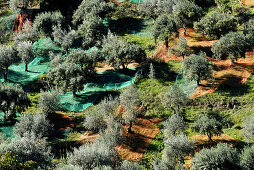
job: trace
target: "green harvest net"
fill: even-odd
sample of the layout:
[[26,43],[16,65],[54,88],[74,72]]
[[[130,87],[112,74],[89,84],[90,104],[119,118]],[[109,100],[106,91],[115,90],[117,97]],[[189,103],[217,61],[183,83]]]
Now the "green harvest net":
[[72,93],[70,92],[65,93],[67,94],[60,94],[60,102],[63,108],[70,111],[81,111],[93,105],[96,100],[101,94],[103,92],[114,89],[116,90],[121,89],[130,85],[135,81],[135,74],[134,74],[130,76],[119,73],[112,71],[106,71],[104,72],[99,72],[97,73],[98,75],[96,79],[96,83],[90,83],[86,84],[83,90],[84,91],[82,91],[78,93],[78,97],[73,97]]
[[195,92],[198,86],[196,82],[197,81],[189,81],[184,78],[182,69],[181,68],[174,84],[180,88],[188,97]]
[[[0,112],[0,133],[4,134],[7,138],[13,138],[14,136],[13,131],[14,125],[5,125],[5,127],[3,121],[4,113],[2,112]],[[20,116],[18,113],[17,115],[17,120],[21,119],[20,118]]]

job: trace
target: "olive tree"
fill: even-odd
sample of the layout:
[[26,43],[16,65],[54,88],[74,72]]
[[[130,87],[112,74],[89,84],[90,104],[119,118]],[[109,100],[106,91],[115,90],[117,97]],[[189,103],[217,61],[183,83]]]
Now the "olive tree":
[[244,58],[247,51],[251,51],[251,47],[252,47],[250,42],[243,34],[236,32],[231,32],[222,37],[217,42],[213,44],[212,49],[211,49],[213,53],[213,57],[219,60],[223,57],[225,56],[230,58],[233,64],[239,58]]
[[120,169],[123,170],[142,170],[141,166],[138,164],[138,163],[125,160],[121,163]]
[[219,38],[222,36],[230,32],[233,32],[237,30],[237,23],[235,18],[234,17],[227,14],[220,13],[216,11],[214,11],[205,16],[199,21],[194,23],[194,29],[197,31],[201,31],[202,34],[211,37]]
[[173,13],[175,17],[174,16],[176,24],[184,28],[184,34],[186,33],[186,29],[188,26],[192,26],[195,21],[199,20],[199,19],[202,15],[202,8],[198,6],[194,3],[189,1],[190,0],[181,0],[174,6],[173,11]]
[[160,39],[165,40],[166,46],[167,48],[168,46],[168,41],[169,37],[171,37],[173,33],[174,33],[178,34],[179,24],[176,23],[175,18],[176,17],[165,15],[161,15],[156,21],[154,24],[154,25],[152,33],[155,41],[155,43],[157,39]]
[[47,144],[47,143],[45,138],[39,138],[33,133],[26,133],[20,138],[21,137],[16,137],[12,140],[11,144],[12,146],[10,150],[15,154],[19,162],[34,161],[37,166],[45,169],[45,168],[50,166],[52,158],[51,149]]
[[253,140],[254,138],[254,116],[247,116],[244,121],[242,125],[244,132],[245,137],[246,137],[249,142]]
[[62,50],[66,52],[67,53],[68,53],[70,48],[73,44],[74,40],[76,39],[78,35],[75,30],[68,29],[70,30],[67,31],[60,28],[62,27],[58,26],[53,26],[53,34],[52,32],[54,39],[54,41],[56,44],[61,46]]
[[173,114],[172,116],[167,119],[167,120],[163,122],[164,130],[164,140],[165,140],[171,137],[172,136],[176,136],[177,134],[181,134],[184,130],[185,126],[185,122],[184,121],[182,116],[181,118],[181,116],[177,114]]
[[190,57],[184,59],[182,64],[183,74],[183,75],[187,80],[192,81],[196,81],[198,85],[200,85],[200,81],[211,77],[212,75],[212,63],[211,65],[206,57],[206,53],[202,52],[201,51],[198,55],[194,54],[190,55]]
[[30,7],[32,7],[32,3],[36,0],[10,0],[9,2],[9,6],[12,11],[15,11],[19,8],[23,9],[21,10],[28,9]]
[[16,136],[18,136],[22,138],[27,133],[34,133],[34,134],[37,138],[48,137],[51,135],[52,135],[53,130],[51,129],[53,128],[48,119],[47,119],[45,114],[38,113],[34,114],[31,114],[27,113],[21,117],[20,121],[16,123],[14,130],[15,137]]
[[254,145],[250,146],[252,147],[248,147],[244,148],[244,149],[241,154],[240,159],[241,157],[240,161],[240,164],[242,169],[250,170],[254,169]]
[[54,11],[56,12],[44,12],[37,14],[34,20],[33,25],[34,30],[41,33],[48,34],[52,41],[54,40],[53,33],[52,35],[54,26],[63,26],[64,18],[60,12],[58,11]]
[[164,141],[165,147],[163,151],[163,159],[168,159],[172,158],[176,160],[180,161],[181,164],[184,164],[184,156],[186,156],[193,153],[194,151],[194,147],[192,143],[193,142],[190,142],[187,136],[182,134],[181,135],[173,136]]
[[9,85],[1,85],[0,88],[0,110],[5,114],[3,119],[5,120],[3,121],[9,121],[9,120],[13,122],[16,117],[16,113],[24,111],[29,105],[30,107],[30,101],[25,92],[20,88]]
[[235,148],[227,144],[221,143],[219,143],[216,147],[209,149],[203,148],[200,152],[196,154],[192,161],[192,169],[196,170],[203,169],[211,170],[216,169],[239,169],[239,155]]
[[65,92],[70,90],[71,91],[72,91],[74,96],[77,96],[76,92],[83,90],[85,84],[91,79],[93,75],[89,74],[91,73],[87,73],[82,69],[81,69],[79,65],[72,63],[61,63],[63,64],[58,64],[54,69],[49,72],[48,72],[47,76],[52,84],[57,88],[61,89]]
[[125,110],[122,116],[122,117],[127,124],[128,121],[129,125],[128,132],[130,133],[132,132],[131,127],[132,129],[132,124],[135,120],[137,115],[136,114],[135,109],[135,105],[139,99],[139,93],[137,89],[134,85],[130,85],[132,86],[128,86],[120,95],[120,103],[123,107],[124,105]]
[[105,15],[113,10],[113,4],[111,3],[107,3],[103,0],[83,0],[76,11],[74,12],[73,17],[73,21],[72,21],[74,25],[78,25],[82,23],[82,22],[86,17],[88,15],[92,13],[92,14],[100,17],[103,18],[105,17]]
[[27,73],[28,69],[28,65],[31,60],[34,56],[33,51],[33,46],[31,41],[25,41],[23,42],[19,42],[17,45],[18,56],[22,58],[22,60],[25,64],[25,70]]
[[254,43],[254,19],[250,19],[246,24],[245,22],[244,29],[244,33],[247,38],[251,40],[252,46]]
[[177,48],[174,48],[170,47],[169,53],[171,53],[177,56],[177,57],[181,57],[182,56],[184,60],[185,56],[189,56],[191,53],[190,47],[188,45],[187,39],[185,37],[181,36],[177,44]]
[[103,41],[102,47],[103,47],[102,51],[101,52],[104,57],[105,55],[106,61],[107,63],[112,65],[115,69],[119,69],[121,65],[123,69],[127,68],[128,64],[134,61],[139,62],[144,60],[146,55],[144,51],[139,45],[135,44],[125,41],[119,39],[115,36],[113,34],[109,34]]
[[52,92],[46,91],[48,92],[41,92],[40,95],[39,102],[39,106],[42,112],[46,114],[47,117],[50,113],[55,113],[56,110],[60,108],[59,101],[59,96],[57,92]]
[[7,77],[8,71],[9,66],[19,61],[19,58],[18,58],[16,53],[14,49],[10,46],[5,46],[4,44],[1,48],[0,46],[0,66],[3,71],[3,75],[5,82],[7,81]]
[[83,45],[85,48],[90,47],[96,46],[100,46],[102,42],[103,36],[105,36],[107,33],[107,29],[105,25],[104,26],[103,21],[99,16],[91,14],[87,14],[82,23],[83,24],[80,24],[78,28],[78,32],[83,39]]
[[143,1],[143,2],[139,4],[138,8],[141,14],[145,14],[143,15],[150,17],[155,21],[159,16],[163,14],[167,14],[172,13],[174,5],[178,2],[174,0],[146,0],[148,1]]
[[180,107],[186,105],[187,101],[188,103],[188,98],[184,92],[177,86],[175,85],[171,87],[170,91],[164,92],[161,93],[159,97],[160,97],[160,100],[163,106],[167,108],[169,107],[170,108],[174,111],[175,114],[179,114],[180,112]]
[[216,134],[218,134],[217,135],[222,133],[222,126],[221,122],[217,120],[213,117],[208,117],[207,115],[204,115],[199,118],[199,120],[198,118],[192,126],[192,130],[193,128],[194,130],[207,135],[211,143],[213,143],[212,136]]

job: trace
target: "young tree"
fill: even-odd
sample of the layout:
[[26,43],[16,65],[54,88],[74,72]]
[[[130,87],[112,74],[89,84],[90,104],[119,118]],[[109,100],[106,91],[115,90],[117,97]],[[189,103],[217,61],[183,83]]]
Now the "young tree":
[[155,79],[155,71],[152,63],[150,63],[149,77],[151,79]]
[[192,26],[193,22],[197,21],[202,15],[202,8],[196,5],[188,0],[181,0],[174,6],[173,11],[174,17],[176,22],[178,26],[180,26],[184,28],[184,36],[186,32],[186,28],[189,26]]
[[12,147],[11,150],[16,156],[19,162],[33,161],[36,163],[37,167],[43,168],[44,169],[50,166],[52,158],[51,150],[49,146],[47,146],[47,143],[45,138],[39,138],[33,133],[25,133],[22,138],[18,137],[14,138],[11,143],[12,143]]
[[103,20],[99,17],[97,15],[91,14],[87,14],[87,15],[84,19],[82,24],[80,24],[78,28],[78,32],[83,39],[83,45],[86,49],[88,47],[99,46],[101,45],[103,37],[104,36],[107,34],[107,29],[105,25],[103,24]]
[[22,138],[27,133],[32,134],[30,133],[34,133],[35,137],[39,138],[46,137],[50,137],[48,136],[52,135],[53,129],[52,131],[52,126],[49,121],[47,119],[45,114],[37,113],[35,114],[25,114],[25,115],[21,117],[20,121],[16,123],[14,130],[15,137],[16,136],[18,136]]
[[183,117],[182,117],[177,114],[173,114],[172,116],[168,118],[164,123],[163,121],[164,131],[164,140],[166,140],[170,138],[172,136],[177,136],[175,135],[180,134],[184,131],[185,125],[185,121],[184,123]]
[[211,49],[213,53],[214,58],[221,60],[223,56],[228,56],[231,60],[233,64],[238,58],[243,57],[244,59],[246,51],[251,51],[251,44],[247,38],[242,34],[237,32],[231,32],[220,38],[220,40],[213,44],[212,49]]
[[102,18],[104,18],[106,14],[112,11],[113,9],[113,4],[111,3],[107,3],[103,0],[83,0],[76,11],[74,12],[73,17],[73,21],[72,21],[74,25],[78,25],[82,23],[82,22],[87,16],[88,15],[92,13],[93,15],[98,16]]
[[7,77],[8,71],[9,66],[19,61],[19,59],[16,54],[16,53],[12,47],[8,46],[3,45],[5,46],[0,47],[0,66],[3,71],[3,75],[5,82],[7,81]]
[[23,42],[19,42],[17,45],[18,56],[22,58],[22,60],[25,64],[25,71],[28,71],[28,67],[29,61],[32,61],[30,60],[34,57],[33,50],[33,46],[31,41],[25,41]]
[[102,46],[103,48],[101,52],[105,57],[108,64],[112,64],[112,65],[115,69],[119,69],[121,65],[123,69],[127,68],[127,65],[133,61],[139,62],[144,60],[146,55],[143,49],[138,45],[128,42],[121,40],[120,40],[115,36],[113,34],[109,34],[103,41],[103,42]]
[[211,77],[212,75],[212,64],[209,63],[207,58],[206,57],[206,53],[202,52],[199,52],[201,53],[197,55],[195,54],[190,55],[190,57],[183,60],[182,69],[183,67],[183,76],[188,80],[192,81],[192,80],[196,81],[198,85],[200,85],[200,81]]
[[16,117],[16,113],[24,111],[29,105],[30,107],[30,101],[25,92],[21,89],[16,86],[16,87],[8,85],[1,85],[0,90],[0,110],[5,113],[4,120],[4,121],[8,121],[9,120],[13,122]]
[[174,85],[175,86],[172,86],[171,90],[166,92],[161,93],[159,97],[160,97],[161,102],[164,107],[168,107],[172,109],[176,115],[180,113],[180,106],[184,106],[187,103],[188,99],[188,98],[184,93],[178,86]]
[[69,53],[69,50],[72,45],[74,41],[77,37],[78,35],[75,30],[73,30],[69,29],[68,31],[64,30],[62,30],[60,26],[53,26],[53,34],[52,32],[54,39],[54,41],[56,44],[61,46],[62,50],[66,52],[67,53]]
[[237,30],[237,23],[235,18],[234,17],[227,14],[220,13],[216,11],[214,11],[205,16],[199,21],[194,23],[194,27],[195,31],[201,31],[202,34],[207,36],[210,37],[220,38],[222,36],[230,32],[233,32]]
[[206,115],[202,115],[198,120],[194,121],[196,122],[192,125],[192,129],[196,130],[194,131],[199,131],[200,133],[205,134],[207,135],[211,143],[213,143],[212,137],[214,134],[218,134],[217,135],[222,133],[222,126],[221,122],[220,122],[214,118],[213,117],[211,118]]
[[184,164],[184,156],[191,154],[194,152],[194,148],[192,143],[191,143],[186,135],[176,135],[178,136],[173,136],[168,139],[164,142],[165,146],[164,150],[163,151],[163,157],[170,159],[170,157],[173,157],[173,159],[178,160],[182,163],[180,164]]
[[132,132],[131,127],[132,129],[132,124],[135,120],[137,115],[136,115],[135,111],[135,107],[134,109],[136,103],[139,99],[139,94],[137,88],[132,85],[130,86],[128,86],[120,95],[120,104],[125,107],[125,111],[122,116],[126,123],[128,122],[129,124],[128,132],[130,133]]
[[59,11],[54,11],[56,12],[46,12],[40,13],[37,15],[36,16],[33,23],[33,28],[38,32],[45,33],[43,34],[48,34],[52,41],[54,40],[53,33],[52,35],[54,26],[62,26],[64,21],[64,17],[62,15]]
[[254,116],[247,116],[244,121],[242,125],[244,132],[245,137],[246,137],[249,142],[253,140],[254,138]]
[[244,149],[240,157],[241,158],[240,161],[241,159],[240,164],[242,169],[250,170],[254,169],[254,145],[250,146],[252,147],[248,147]]
[[146,16],[150,17],[155,21],[159,16],[163,14],[167,14],[172,13],[174,5],[178,2],[177,1],[171,0],[147,0],[149,1],[144,1],[141,3],[140,3],[138,7],[140,12]]
[[181,57],[182,56],[184,60],[185,55],[186,56],[189,56],[191,54],[190,47],[188,45],[187,39],[185,37],[181,36],[177,44],[178,48],[177,46],[177,49],[171,48],[170,46],[170,51],[168,52],[172,53],[178,57]]
[[167,48],[168,46],[168,41],[169,37],[171,37],[173,33],[176,33],[178,35],[179,24],[176,23],[175,18],[176,17],[165,15],[161,15],[156,21],[154,25],[152,33],[155,41],[155,43],[158,38],[161,39],[165,40],[166,46]]
[[64,63],[57,65],[54,69],[49,72],[48,72],[47,76],[51,82],[54,86],[61,89],[65,92],[69,90],[72,91],[74,96],[77,96],[76,92],[83,90],[84,86],[94,75],[95,74],[91,75],[90,73],[87,73],[83,70],[77,64],[71,63]]
[[192,169],[194,170],[205,169],[209,170],[218,169],[239,169],[239,155],[235,148],[234,148],[231,146],[223,143],[219,143],[216,147],[209,149],[203,149],[197,154],[195,156],[192,161]]
[[59,109],[60,105],[59,104],[59,96],[57,92],[51,92],[47,91],[49,92],[41,92],[39,100],[39,106],[42,112],[46,114],[47,117],[50,113],[55,113],[56,110]]

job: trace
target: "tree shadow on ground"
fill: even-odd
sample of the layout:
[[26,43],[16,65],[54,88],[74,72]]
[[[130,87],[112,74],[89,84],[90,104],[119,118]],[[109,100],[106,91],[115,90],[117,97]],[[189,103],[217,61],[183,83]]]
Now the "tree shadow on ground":
[[196,54],[200,53],[201,51],[205,52],[208,57],[212,57],[213,56],[213,52],[211,51],[211,47],[196,46],[192,46],[191,48],[194,52]]

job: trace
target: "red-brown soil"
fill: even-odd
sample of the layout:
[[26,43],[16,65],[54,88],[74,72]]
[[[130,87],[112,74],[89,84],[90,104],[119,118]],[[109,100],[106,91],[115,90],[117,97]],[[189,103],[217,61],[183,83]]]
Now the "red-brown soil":
[[59,131],[64,130],[69,128],[73,128],[74,126],[73,120],[68,116],[64,115],[66,114],[60,113],[56,113],[54,114],[50,114],[49,117],[50,122],[52,123],[55,129],[55,130]]
[[239,2],[243,5],[250,6],[254,6],[254,1],[252,0],[239,0]]
[[[213,75],[214,81],[201,81],[202,86],[199,86],[197,90],[189,98],[194,98],[199,97],[208,93],[212,93],[222,84],[226,84],[232,86],[237,86],[243,84],[248,78],[251,74],[253,70],[250,66],[254,65],[254,51],[246,53],[246,58],[241,58],[237,60],[236,64],[231,64],[231,60],[222,60],[218,61],[212,58],[207,57],[217,68],[213,71]],[[196,33],[193,29],[187,29],[186,35],[184,35],[188,40],[188,44],[191,48],[196,47],[211,47],[215,40],[211,41],[207,41],[200,33]],[[153,57],[166,62],[170,60],[182,60],[182,57],[177,57],[171,54],[171,55],[168,54],[168,50],[163,42],[162,44],[159,45],[154,54]],[[179,29],[180,35],[183,35],[183,29]],[[171,45],[171,47],[175,48],[175,45]]]

